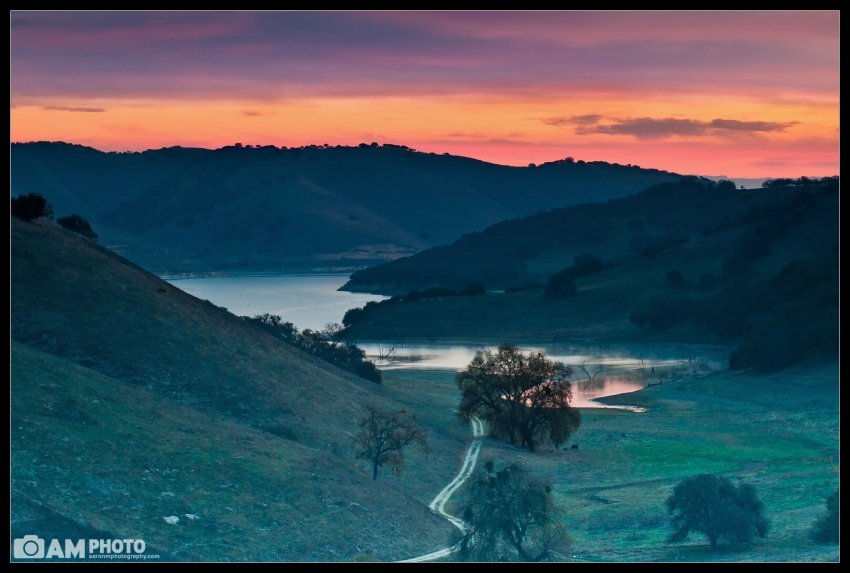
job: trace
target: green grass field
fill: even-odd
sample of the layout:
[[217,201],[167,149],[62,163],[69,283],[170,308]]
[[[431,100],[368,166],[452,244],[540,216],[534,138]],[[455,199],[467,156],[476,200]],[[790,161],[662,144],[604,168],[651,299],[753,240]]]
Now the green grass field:
[[[13,221],[12,316],[12,522],[15,535],[101,531],[109,537],[141,538],[165,555],[184,560],[303,560],[400,559],[427,552],[444,540],[453,527],[427,510],[427,502],[456,474],[456,457],[464,445],[463,427],[446,432],[426,427],[435,453],[428,458],[412,451],[405,472],[396,478],[385,468],[377,482],[372,481],[366,461],[358,460],[353,442],[364,405],[421,416],[418,405],[393,399],[386,388],[353,375],[291,347],[225,311],[185,293],[102,248],[51,223]],[[197,513],[199,521],[182,518],[178,526],[167,525],[162,517]]]
[[[383,385],[370,383],[290,347],[207,302],[193,298],[117,256],[51,224],[12,222],[12,534],[79,531],[145,539],[152,549],[180,560],[388,560],[409,558],[446,545],[453,527],[428,511],[427,503],[456,475],[471,435],[455,414],[459,396],[452,372],[386,370]],[[574,540],[573,559],[592,561],[836,561],[839,547],[812,543],[807,532],[839,480],[828,459],[838,461],[838,370],[836,364],[811,364],[763,376],[706,368],[668,373],[662,385],[607,400],[646,408],[645,413],[600,409],[584,410],[582,428],[565,444],[579,443],[578,451],[541,449],[535,454],[487,439],[482,456],[522,462],[554,484],[555,497]],[[660,270],[675,262],[688,279],[717,259],[695,254],[690,268],[682,251],[662,254],[655,270],[626,265],[581,280],[575,298],[550,304],[539,301],[539,291],[426,301],[392,307],[370,333],[380,337],[410,337],[476,340],[615,340],[622,344],[651,341],[651,336],[638,336],[623,316],[633,302],[616,297],[619,281],[630,277],[639,299],[665,288]],[[749,547],[710,551],[706,540],[696,537],[683,544],[669,544],[664,502],[678,480],[704,471],[753,482],[771,520],[770,536]],[[364,404],[404,412],[426,428],[434,453],[428,457],[411,449],[405,473],[371,481],[365,461],[356,459],[352,440]],[[699,338],[681,328],[659,336],[682,343]],[[162,517],[180,515],[179,525],[168,525]]]
[[[524,463],[531,471],[552,481],[556,503],[564,511],[564,522],[574,540],[572,558],[578,561],[838,561],[838,546],[815,544],[809,537],[809,528],[824,508],[824,498],[838,486],[838,476],[828,460],[838,461],[838,378],[836,365],[809,365],[765,376],[720,371],[666,382],[640,392],[602,399],[610,404],[630,404],[648,409],[643,413],[609,409],[584,409],[582,427],[564,445],[579,444],[579,450],[554,450],[544,447],[534,454],[488,438],[481,456]],[[753,484],[765,506],[771,528],[767,537],[748,547],[722,547],[712,553],[706,539],[697,535],[682,543],[668,543],[669,527],[664,502],[678,480],[704,471]],[[453,411],[459,397],[451,373],[393,371],[386,374],[388,391],[401,400],[410,395],[444,409],[439,413],[435,407],[430,423],[451,429],[458,426]],[[460,500],[453,499],[450,508],[457,511]]]
[[[447,537],[452,527],[428,511],[426,504],[409,493],[415,490],[416,479],[374,481],[352,458],[303,446],[216,415],[203,412],[15,343],[13,366],[12,468],[13,536],[50,531],[61,538],[81,528],[103,532],[108,537],[144,539],[152,552],[177,560],[309,561],[313,560],[398,559],[424,552]],[[454,462],[437,439],[441,452],[432,458],[450,474]],[[73,531],[54,525],[58,515],[72,520]],[[411,474],[429,474],[417,459],[411,459]],[[37,520],[18,507],[43,509]],[[451,477],[439,475],[432,478],[434,488]],[[426,497],[431,489],[430,481],[419,486]],[[178,524],[167,524],[163,518],[179,516]],[[184,514],[199,516],[194,521]]]

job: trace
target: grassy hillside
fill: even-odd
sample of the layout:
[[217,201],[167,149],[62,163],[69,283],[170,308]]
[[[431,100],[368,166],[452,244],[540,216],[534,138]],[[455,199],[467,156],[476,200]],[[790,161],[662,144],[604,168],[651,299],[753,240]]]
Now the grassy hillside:
[[[144,538],[151,552],[178,560],[250,560],[254,561],[345,560],[370,556],[381,558],[403,557],[427,549],[426,539],[438,544],[448,533],[444,522],[431,514],[423,503],[384,482],[373,482],[368,474],[330,454],[239,424],[224,416],[207,413],[14,342],[12,369],[12,535],[46,532],[15,523],[31,503],[115,538]],[[180,517],[176,525],[164,522],[166,516]],[[68,529],[51,532],[64,538]],[[186,519],[185,514],[198,515],[197,520]]]
[[[760,195],[774,200],[754,204],[726,223],[689,236],[686,240],[636,255],[626,247],[605,254],[591,249],[587,252],[612,263],[595,273],[576,278],[577,293],[561,300],[544,300],[542,288],[474,296],[399,298],[370,305],[348,328],[352,339],[394,340],[429,339],[481,340],[580,340],[584,339],[702,341],[735,344],[751,330],[778,330],[767,318],[779,318],[788,323],[784,331],[799,329],[808,324],[837,342],[838,310],[837,303],[838,183],[824,187]],[[641,329],[633,320],[635,313],[649,314],[648,329]],[[562,268],[573,262],[569,255],[552,261],[549,268]],[[682,278],[681,284],[671,284],[666,275],[675,269]],[[426,269],[442,269],[436,261]],[[501,244],[493,242],[490,249],[498,251]],[[436,249],[409,260],[423,258]],[[461,240],[452,249],[460,250]]]
[[[372,482],[363,462],[356,460],[351,440],[364,404],[421,416],[418,407],[399,400],[391,388],[368,382],[299,351],[208,302],[197,300],[103,248],[49,222],[24,223],[12,220],[12,439],[13,523],[50,525],[64,521],[77,530],[104,530],[126,538],[144,535],[151,547],[181,559],[338,560],[358,557],[402,558],[443,544],[451,526],[427,512],[426,503],[454,474],[463,446],[463,429],[428,425],[429,415],[423,408],[422,417],[435,451],[429,459],[412,452],[407,473]],[[197,522],[181,519],[179,526],[168,525],[162,517],[188,513],[202,516]]]
[[86,147],[61,143],[12,144],[12,193],[42,192],[61,215],[75,212],[91,219],[104,242],[149,269],[164,271],[255,269],[270,270],[365,265],[453,241],[461,235],[509,218],[596,199],[624,196],[660,182],[680,180],[677,174],[613,164],[564,161],[524,168],[501,166],[461,157],[416,152],[403,146],[318,147],[283,149],[272,147],[229,147],[216,150],[171,148],[135,153],[105,153]]
[[716,184],[703,181],[686,181],[658,185],[628,197],[558,209],[499,223],[480,232],[469,234],[453,243],[355,272],[343,289],[348,290],[396,294],[429,287],[459,288],[477,281],[492,289],[502,289],[542,282],[583,254],[590,254],[609,264],[619,264],[698,238],[719,228],[735,226],[761,206],[786,201],[793,195],[793,190],[778,188],[741,191],[727,182]]
[[370,397],[370,383],[300,352],[205,301],[198,300],[103,248],[49,223],[27,224],[12,220],[12,337],[36,348],[63,357],[123,381],[143,386],[202,408],[250,421],[254,426],[290,426],[293,437],[310,443],[327,442],[324,414],[303,405],[321,402],[328,408],[338,408],[344,420],[352,421],[358,410],[351,397]]

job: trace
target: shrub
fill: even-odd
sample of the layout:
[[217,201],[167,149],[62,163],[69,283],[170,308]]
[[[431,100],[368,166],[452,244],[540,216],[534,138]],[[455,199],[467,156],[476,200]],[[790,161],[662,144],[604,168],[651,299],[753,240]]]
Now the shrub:
[[57,223],[63,227],[71,231],[93,240],[97,240],[97,235],[87,220],[80,216],[75,214],[57,219]]
[[839,490],[837,490],[826,498],[826,503],[827,513],[818,518],[813,527],[812,534],[815,540],[822,543],[838,543],[839,539]]
[[577,289],[572,273],[573,271],[572,267],[568,267],[551,276],[544,287],[543,296],[543,300],[557,300],[567,298],[572,296],[576,293]]
[[578,278],[599,272],[605,269],[605,264],[596,256],[584,253],[575,257],[572,274],[573,278]]
[[31,221],[38,218],[52,218],[53,214],[53,209],[49,202],[41,195],[37,193],[31,193],[19,196],[11,199],[11,214],[16,217],[24,221]]

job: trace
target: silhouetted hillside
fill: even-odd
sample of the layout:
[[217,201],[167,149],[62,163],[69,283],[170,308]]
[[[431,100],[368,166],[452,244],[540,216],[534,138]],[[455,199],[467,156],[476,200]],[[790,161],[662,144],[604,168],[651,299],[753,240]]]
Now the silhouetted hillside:
[[421,153],[402,146],[373,144],[356,147],[309,147],[289,149],[233,146],[215,150],[173,147],[136,153],[106,153],[80,145],[42,142],[12,145],[12,194],[40,192],[53,204],[59,216],[74,212],[92,221],[104,243],[151,270],[294,269],[373,264],[447,242],[500,221],[557,207],[628,195],[657,183],[681,180],[681,175],[608,163],[565,160],[532,167],[508,167],[446,154]]
[[[838,349],[838,310],[839,180],[835,177],[816,180],[779,180],[763,189],[743,191],[722,186],[682,184],[659,186],[629,198],[560,210],[498,225],[448,246],[353,274],[349,287],[368,287],[382,292],[430,286],[347,312],[344,321],[352,339],[403,340],[417,339],[574,340],[635,340],[696,341],[723,344],[735,349],[730,358],[731,368],[777,369],[804,359],[833,359]],[[539,282],[477,296],[459,296],[447,287],[483,277],[495,286],[550,275]],[[583,221],[594,221],[604,229],[594,242],[576,245],[572,228]],[[556,276],[571,278],[575,286],[558,296],[546,296]],[[655,232],[654,243],[634,239]],[[488,259],[487,252],[502,254]]]
[[730,224],[753,206],[770,199],[770,193],[764,190],[740,191],[730,183],[713,183],[706,180],[688,180],[676,183],[664,183],[627,197],[558,209],[500,223],[479,232],[466,235],[450,245],[439,247],[377,266],[355,272],[344,288],[348,290],[378,292],[389,294],[430,287],[456,288],[471,282],[481,282],[491,289],[515,288],[530,283],[540,283],[581,255],[589,253],[607,263],[619,263],[679,244],[721,225]]

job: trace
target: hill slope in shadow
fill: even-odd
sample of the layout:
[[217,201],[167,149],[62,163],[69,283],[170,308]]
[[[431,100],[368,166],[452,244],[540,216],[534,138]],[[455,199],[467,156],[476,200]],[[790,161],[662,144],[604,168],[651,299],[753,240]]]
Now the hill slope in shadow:
[[12,145],[12,194],[42,192],[54,206],[58,216],[75,212],[91,220],[105,244],[153,271],[282,270],[364,266],[453,241],[465,233],[479,230],[500,221],[556,207],[627,195],[657,183],[683,179],[674,173],[606,163],[565,160],[532,167],[508,167],[462,157],[417,152],[404,146],[371,144],[354,147],[311,146],[300,148],[232,146],[214,150],[173,147],[136,153],[106,153],[80,145],[41,142]]
[[[102,247],[48,221],[26,223],[12,219],[12,511],[13,535],[58,533],[19,529],[37,524],[72,523],[74,531],[106,531],[118,538],[141,538],[164,555],[183,560],[343,560],[361,557],[395,559],[421,553],[444,542],[452,527],[427,510],[427,500],[455,473],[455,455],[463,448],[458,439],[426,427],[437,455],[428,460],[413,451],[409,458],[410,470],[397,479],[387,473],[376,483],[355,458],[352,437],[365,404],[417,416],[417,409],[391,399],[385,389],[305,354],[222,309],[188,295]],[[175,526],[162,518],[174,515],[181,519]]]

